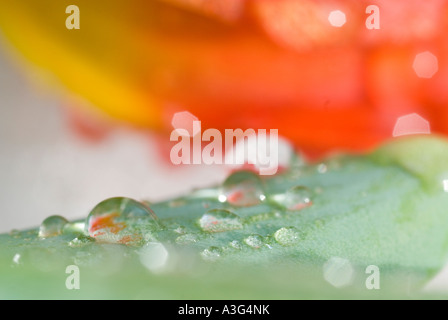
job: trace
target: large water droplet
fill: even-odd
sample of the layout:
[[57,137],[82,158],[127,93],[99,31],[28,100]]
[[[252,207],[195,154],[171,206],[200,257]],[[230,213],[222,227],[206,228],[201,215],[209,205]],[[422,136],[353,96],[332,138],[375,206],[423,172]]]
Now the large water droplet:
[[262,202],[265,198],[262,181],[258,175],[250,171],[239,171],[232,174],[227,178],[223,184],[220,195],[218,199],[222,202],[226,201],[231,204],[237,206],[249,206],[256,205]]
[[261,248],[264,244],[264,239],[261,235],[255,234],[253,234],[244,239],[244,242],[249,246],[256,249]]
[[56,215],[46,218],[41,224],[39,230],[38,236],[42,238],[45,238],[59,235],[61,234],[64,227],[69,221],[63,217],[61,216]]
[[142,235],[132,228],[127,228],[128,222],[145,221],[143,220],[154,222],[157,218],[152,210],[146,205],[130,198],[117,197],[104,200],[100,203],[91,211],[86,220],[86,230],[89,235],[97,239],[98,241],[114,243],[135,244],[143,240]]
[[235,214],[227,210],[221,209],[213,209],[206,212],[199,220],[199,224],[202,230],[209,232],[221,232],[239,229],[241,229],[243,226],[241,219]]
[[301,186],[296,186],[291,188],[281,197],[279,202],[288,210],[293,211],[297,211],[312,205],[311,197],[312,195],[311,191],[307,187]]
[[300,235],[296,228],[292,227],[283,227],[275,232],[274,235],[274,239],[280,244],[284,246],[290,246],[295,244],[299,242],[300,240]]
[[201,253],[201,255],[204,260],[213,262],[218,260],[221,256],[222,251],[221,250],[220,248],[213,246],[203,250]]

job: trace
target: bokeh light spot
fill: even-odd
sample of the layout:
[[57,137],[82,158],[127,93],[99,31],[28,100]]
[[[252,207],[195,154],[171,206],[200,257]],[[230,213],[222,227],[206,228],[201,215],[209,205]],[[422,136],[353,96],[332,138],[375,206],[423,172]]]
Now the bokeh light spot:
[[172,121],[171,123],[173,127],[180,136],[185,135],[184,129],[185,130],[187,131],[189,136],[192,137],[199,133],[200,129],[198,128],[194,128],[193,123],[194,121],[198,121],[198,118],[189,112],[187,111],[181,111],[183,112],[178,112],[173,115]]
[[415,113],[407,115],[402,116],[397,119],[393,132],[393,136],[396,137],[405,135],[422,134],[431,134],[430,126],[429,122],[425,119],[419,115]]
[[333,27],[342,27],[346,22],[346,17],[345,13],[339,10],[331,11],[328,17],[328,20]]
[[434,75],[438,70],[438,60],[436,56],[430,52],[426,51],[418,54],[416,56],[413,63],[413,68],[418,77],[423,78],[432,78]]

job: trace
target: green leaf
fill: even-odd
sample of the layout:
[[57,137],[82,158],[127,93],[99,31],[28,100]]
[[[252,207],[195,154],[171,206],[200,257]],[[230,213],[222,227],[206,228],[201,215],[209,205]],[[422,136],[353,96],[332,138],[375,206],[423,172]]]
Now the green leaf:
[[[104,206],[108,211],[121,206],[125,215],[113,217],[114,226],[99,223],[101,235],[87,234],[84,218],[67,224],[59,235],[44,239],[38,236],[39,229],[12,232],[0,236],[0,298],[84,298],[219,299],[375,298],[408,298],[423,297],[420,288],[447,262],[448,246],[448,197],[443,181],[448,178],[448,141],[435,136],[425,136],[393,140],[368,156],[335,155],[319,164],[294,164],[286,171],[273,177],[260,178],[248,173],[238,173],[237,185],[196,190],[184,197],[151,204],[147,216],[145,206],[133,201],[116,198]],[[67,265],[79,266],[80,273],[80,290],[66,289]],[[365,273],[372,264],[380,270],[380,290],[366,288],[370,273]],[[95,208],[95,215],[103,214],[100,206]],[[232,201],[242,194],[244,202]],[[133,206],[138,207],[138,214],[133,214]],[[236,205],[252,203],[243,207]],[[154,219],[152,211],[158,216]]]

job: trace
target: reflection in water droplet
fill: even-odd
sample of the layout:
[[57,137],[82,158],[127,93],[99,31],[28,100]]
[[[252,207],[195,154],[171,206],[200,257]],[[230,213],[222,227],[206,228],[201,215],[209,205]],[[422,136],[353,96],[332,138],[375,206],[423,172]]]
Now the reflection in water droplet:
[[232,174],[225,180],[222,187],[221,194],[218,198],[220,202],[226,201],[231,204],[237,206],[250,206],[260,204],[265,198],[262,181],[259,176],[253,172],[242,170],[244,171],[239,171]]
[[253,234],[244,239],[244,242],[249,246],[256,249],[261,248],[264,244],[264,240],[262,236],[257,234]]
[[191,244],[197,242],[198,240],[198,236],[194,234],[185,234],[178,236],[175,241],[177,242],[176,243],[183,245]]
[[38,236],[42,238],[45,238],[59,235],[61,234],[64,227],[68,222],[68,220],[61,216],[55,215],[47,218],[41,223],[39,230]]
[[78,235],[77,237],[70,241],[68,245],[71,247],[81,247],[94,242],[95,240],[95,239],[89,236],[83,235]]
[[300,235],[296,228],[292,227],[283,227],[275,232],[274,235],[274,239],[280,244],[284,246],[290,246],[295,244],[299,242],[300,240]]
[[227,210],[221,209],[213,209],[206,212],[199,220],[199,224],[202,230],[209,232],[221,232],[239,229],[243,227],[241,219],[235,214]]
[[206,249],[205,249],[201,252],[201,256],[204,260],[213,262],[218,260],[221,256],[221,249],[217,247],[213,246]]
[[344,287],[350,285],[353,281],[354,269],[349,260],[339,257],[332,257],[325,263],[323,267],[323,271],[324,279],[332,285],[337,288]]
[[144,220],[147,221],[156,222],[157,217],[153,211],[146,205],[130,198],[117,197],[104,200],[93,209],[87,217],[85,226],[87,231],[90,236],[94,237],[98,240],[104,242],[130,244],[135,244],[143,240],[143,236],[134,230],[127,229],[127,222],[140,221]]
[[150,242],[141,248],[138,252],[141,263],[149,270],[156,273],[162,271],[166,265],[169,257],[169,253],[163,244],[156,242]]

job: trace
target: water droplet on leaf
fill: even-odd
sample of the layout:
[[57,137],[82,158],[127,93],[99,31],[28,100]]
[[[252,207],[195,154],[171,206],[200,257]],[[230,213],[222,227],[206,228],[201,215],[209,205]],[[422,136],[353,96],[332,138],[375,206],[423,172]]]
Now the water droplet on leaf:
[[275,232],[274,234],[274,238],[277,242],[283,246],[290,246],[295,244],[299,242],[300,240],[300,235],[296,228],[292,227],[283,227]]
[[56,215],[46,218],[41,224],[39,230],[38,236],[42,238],[44,238],[56,236],[61,234],[64,227],[69,221],[63,217],[61,216]]
[[187,231],[185,227],[183,226],[178,226],[178,227],[174,229],[174,233],[175,232],[179,234],[185,234]]
[[322,163],[317,166],[317,171],[322,174],[327,172],[328,168],[326,164]]
[[175,240],[177,244],[185,245],[194,243],[198,241],[198,236],[194,234],[187,234],[189,233],[178,236]]
[[242,248],[242,247],[241,243],[237,240],[232,240],[234,241],[231,241],[229,245],[231,245],[229,246],[235,249],[241,250]]
[[239,229],[243,227],[241,219],[235,214],[227,210],[221,209],[213,209],[206,212],[199,220],[199,224],[202,230],[209,232],[221,232]]
[[264,239],[261,235],[255,234],[253,234],[244,239],[244,242],[249,246],[256,249],[261,248],[264,244]]
[[220,248],[213,246],[206,249],[205,249],[201,252],[201,256],[204,260],[213,262],[218,260],[221,256],[222,251],[221,250]]
[[70,241],[68,245],[71,247],[81,247],[91,243],[95,242],[95,239],[89,236],[84,235],[80,235]]
[[312,196],[311,192],[307,187],[301,186],[295,186],[290,189],[285,193],[284,197],[281,202],[284,207],[291,211],[297,211],[312,205],[311,196]]
[[137,221],[156,222],[157,218],[152,210],[146,205],[130,198],[117,197],[104,200],[100,203],[91,211],[86,220],[86,228],[89,235],[102,242],[129,244],[136,244],[142,241],[143,238],[139,231],[129,227],[128,223],[136,223]]
[[231,204],[237,206],[252,206],[261,203],[265,198],[262,181],[258,175],[250,171],[242,170],[244,171],[239,171],[232,174],[227,178],[223,184],[221,194],[218,198],[221,203],[226,201]]

